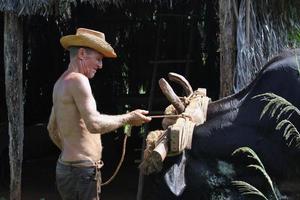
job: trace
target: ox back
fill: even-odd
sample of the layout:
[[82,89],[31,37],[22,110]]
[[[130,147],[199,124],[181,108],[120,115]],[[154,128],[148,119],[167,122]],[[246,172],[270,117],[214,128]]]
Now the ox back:
[[[231,155],[237,148],[244,147],[248,147],[254,150],[261,160],[273,181],[277,183],[281,181],[297,177],[300,179],[299,175],[300,163],[300,154],[298,148],[288,147],[283,136],[283,130],[275,130],[278,121],[275,117],[271,118],[267,113],[260,120],[260,116],[267,103],[260,98],[252,98],[257,95],[265,93],[273,93],[284,98],[298,108],[300,108],[300,79],[298,57],[300,62],[300,50],[289,50],[271,59],[262,69],[248,86],[238,93],[220,100],[211,103],[208,108],[207,121],[203,124],[195,127],[193,137],[192,149],[183,153],[181,156],[169,158],[165,164],[164,168],[160,173],[152,175],[148,177],[150,184],[147,183],[152,193],[146,193],[144,199],[228,199],[244,199],[236,190],[230,190],[227,188],[232,188],[231,181],[237,179],[237,170],[242,161],[237,161],[233,159]],[[289,120],[300,130],[300,120],[298,115],[294,114]],[[250,175],[247,180],[252,183],[257,182],[260,184],[256,176]],[[288,116],[282,116],[282,119]]]

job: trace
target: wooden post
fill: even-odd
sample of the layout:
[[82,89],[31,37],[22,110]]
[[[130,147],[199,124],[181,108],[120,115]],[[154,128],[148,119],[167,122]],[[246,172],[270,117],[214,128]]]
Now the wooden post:
[[7,11],[4,15],[4,58],[5,74],[6,96],[6,101],[8,117],[9,127],[9,147],[10,169],[10,200],[21,200],[21,177],[22,171],[23,149],[24,127],[23,93],[23,82],[22,78],[23,58],[23,43],[22,20],[15,14]]
[[[147,110],[151,112],[152,110],[154,98],[155,90],[155,84],[157,73],[156,75],[158,66],[159,63],[155,62],[153,64],[152,78],[151,81],[151,87],[149,96],[148,101],[148,106]],[[137,193],[136,200],[141,200],[143,199],[144,181],[144,176],[142,172],[140,170],[139,175],[138,184],[138,188]],[[158,19],[158,27],[157,34],[156,39],[157,37],[155,52],[155,61],[157,61],[159,57],[160,49],[160,37],[162,25],[162,23],[161,19]],[[146,137],[144,134],[143,139],[141,156],[141,160],[143,160],[144,154],[144,150],[146,145],[145,142]],[[149,124],[146,124],[144,129],[146,133],[148,132],[149,128]]]
[[229,95],[233,93],[234,75],[234,71],[236,64],[236,34],[237,30],[236,15],[236,0],[219,0],[219,6],[220,28],[220,94],[220,98]]

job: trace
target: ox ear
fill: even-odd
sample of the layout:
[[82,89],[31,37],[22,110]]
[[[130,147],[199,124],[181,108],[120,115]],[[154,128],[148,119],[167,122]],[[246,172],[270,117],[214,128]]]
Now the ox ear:
[[171,167],[169,169],[166,173],[164,177],[165,181],[167,185],[170,190],[174,195],[179,196],[182,194],[185,189],[186,186],[185,175],[186,157],[186,153],[184,150],[182,154],[178,159],[177,162]]

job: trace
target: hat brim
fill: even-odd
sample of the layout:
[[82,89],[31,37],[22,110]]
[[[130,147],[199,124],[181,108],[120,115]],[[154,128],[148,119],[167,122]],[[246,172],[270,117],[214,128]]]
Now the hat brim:
[[68,36],[63,36],[60,40],[61,45],[66,49],[67,49],[72,46],[77,46],[88,47],[93,49],[102,54],[103,54],[104,57],[114,58],[118,57],[117,56],[114,50],[109,43],[108,43],[100,38],[87,36],[83,35],[66,35]]

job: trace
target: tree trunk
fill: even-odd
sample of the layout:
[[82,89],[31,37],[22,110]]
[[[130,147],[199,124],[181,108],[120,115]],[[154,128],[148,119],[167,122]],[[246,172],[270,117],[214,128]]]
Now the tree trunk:
[[233,91],[234,81],[234,71],[236,63],[236,42],[237,22],[236,24],[237,15],[236,0],[219,0],[219,6],[220,28],[220,95],[218,96],[222,97],[230,95]]
[[7,111],[8,115],[9,129],[9,147],[10,169],[10,200],[21,200],[21,177],[22,171],[23,149],[24,127],[23,93],[23,87],[22,72],[23,64],[22,66],[23,54],[23,44],[22,21],[16,14],[7,12],[5,13],[4,26],[4,58],[5,74],[6,96]]

